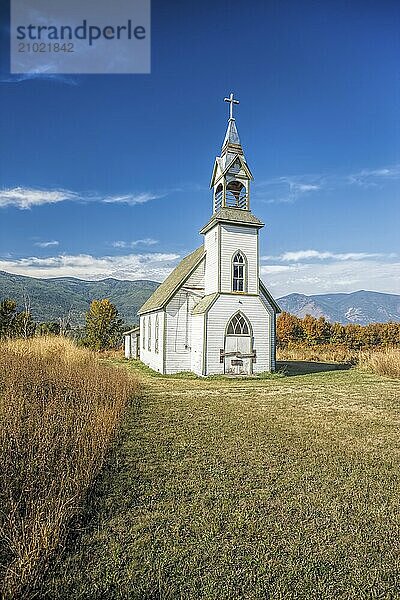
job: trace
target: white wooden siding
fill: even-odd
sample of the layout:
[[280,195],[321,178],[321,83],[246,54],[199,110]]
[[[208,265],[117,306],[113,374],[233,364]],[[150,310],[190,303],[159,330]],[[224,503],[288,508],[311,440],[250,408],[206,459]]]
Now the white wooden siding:
[[124,354],[127,359],[131,358],[131,339],[132,339],[130,334],[124,336]]
[[220,225],[217,225],[205,234],[205,239],[204,244],[206,253],[205,262],[205,296],[219,291],[218,269],[219,267],[219,254],[218,250],[219,244],[219,235]]
[[[204,275],[205,265],[203,260],[176,294],[166,306],[166,327],[167,327],[165,364],[166,373],[173,373],[191,370],[191,363],[192,317],[191,313],[194,307],[204,293]],[[194,290],[191,288],[201,288],[201,290]]]
[[221,227],[221,292],[232,292],[232,260],[238,249],[245,255],[247,263],[246,267],[247,285],[247,292],[253,294],[258,294],[258,230],[254,228],[223,224]]
[[204,327],[204,314],[198,315],[192,315],[192,323],[191,338],[192,342],[191,349],[191,366],[190,370],[199,375],[203,375],[203,349]]
[[271,334],[272,328],[271,315],[259,296],[249,296],[221,295],[208,312],[207,321],[206,374],[224,374],[224,365],[220,361],[220,349],[224,348],[226,326],[231,317],[239,310],[245,315],[251,324],[253,335],[253,346],[257,354],[257,359],[253,366],[253,373],[263,372],[271,370]]
[[[164,311],[161,310],[150,313],[140,317],[140,321],[141,335],[146,331],[145,348],[143,348],[143,344],[141,339],[140,356],[141,361],[154,370],[163,373],[163,359],[164,355],[163,340],[163,333],[165,324],[164,319]],[[159,352],[155,353],[155,322],[157,313],[159,320]],[[148,351],[148,336],[147,338],[149,318],[151,321],[151,349]],[[143,327],[143,321],[145,318],[145,327]]]
[[268,297],[263,294],[260,287],[260,297],[263,303],[266,307],[271,317],[271,331],[270,335],[271,339],[271,370],[275,371],[276,367],[276,316],[275,312],[273,308],[270,304]]

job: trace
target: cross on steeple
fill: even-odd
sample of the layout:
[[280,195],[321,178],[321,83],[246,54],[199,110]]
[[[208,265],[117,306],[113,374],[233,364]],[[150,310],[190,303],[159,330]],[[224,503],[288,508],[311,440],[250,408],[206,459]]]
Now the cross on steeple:
[[224,101],[230,103],[230,115],[229,119],[231,120],[234,119],[233,114],[233,104],[239,104],[239,101],[236,99],[234,99],[234,95],[232,92],[229,97],[230,98],[224,98]]

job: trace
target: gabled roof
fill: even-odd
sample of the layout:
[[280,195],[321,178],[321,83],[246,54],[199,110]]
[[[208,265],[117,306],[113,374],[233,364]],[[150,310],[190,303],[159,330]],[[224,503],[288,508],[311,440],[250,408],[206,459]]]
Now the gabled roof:
[[262,292],[268,300],[274,309],[276,313],[281,313],[282,311],[281,309],[270,293],[261,279],[259,279],[260,289],[261,287]]
[[127,335],[141,331],[139,326],[136,326],[131,329],[127,331],[123,332],[122,336],[123,335]]
[[[224,295],[217,292],[205,296],[195,305],[192,311],[192,315],[197,315],[207,313],[219,296]],[[276,302],[265,286],[263,282],[259,278],[260,287],[264,296],[265,296],[276,313],[280,313],[281,309]]]
[[217,291],[215,293],[204,296],[194,307],[192,311],[192,315],[203,314],[207,311],[218,297],[220,295]]
[[[235,154],[229,153],[221,157],[216,157],[211,178],[210,185],[210,189],[228,172],[235,160],[239,159],[241,166],[250,180],[254,179],[252,172],[248,166],[243,154]],[[217,178],[217,172],[218,166],[220,171],[220,172]]]
[[154,292],[150,297],[138,311],[138,315],[148,312],[163,308],[172,297],[177,290],[184,282],[199,264],[205,255],[204,245],[200,247],[184,258],[182,260],[166,279]]
[[259,228],[263,227],[265,223],[263,223],[249,211],[244,209],[223,207],[218,212],[213,214],[209,222],[201,229],[200,233],[203,234],[210,230],[213,226],[219,222],[228,223],[234,223],[235,225],[252,226]]

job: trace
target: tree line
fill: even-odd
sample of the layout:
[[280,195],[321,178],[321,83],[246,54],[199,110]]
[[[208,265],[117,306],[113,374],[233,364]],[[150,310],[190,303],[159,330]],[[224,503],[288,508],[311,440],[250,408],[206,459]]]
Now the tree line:
[[331,344],[337,346],[342,346],[355,350],[374,348],[380,346],[387,347],[400,346],[400,323],[396,322],[382,323],[372,323],[367,325],[330,323],[322,316],[317,318],[307,314],[303,319],[286,312],[282,312],[277,319],[277,339],[278,347],[285,348],[291,345],[299,345],[314,346]]
[[27,338],[37,335],[68,335],[74,338],[82,345],[96,350],[112,349],[121,346],[124,326],[116,308],[108,299],[93,300],[85,316],[85,325],[83,329],[72,329],[68,322],[62,319],[58,322],[46,322],[38,323],[33,320],[30,309],[19,310],[16,301],[9,299],[0,300],[0,339],[5,339],[19,337]]

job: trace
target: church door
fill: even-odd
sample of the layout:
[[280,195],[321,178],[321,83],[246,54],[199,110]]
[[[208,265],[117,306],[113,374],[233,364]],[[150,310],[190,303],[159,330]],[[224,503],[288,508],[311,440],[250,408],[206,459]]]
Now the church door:
[[224,360],[224,370],[225,374],[240,375],[250,375],[252,372],[252,356],[253,352],[250,326],[246,318],[239,312],[232,317],[228,324],[225,337]]

